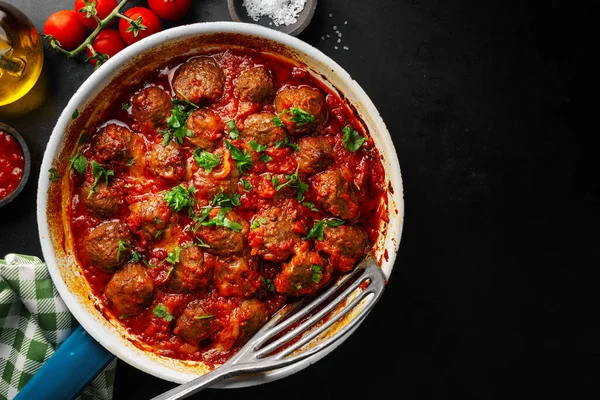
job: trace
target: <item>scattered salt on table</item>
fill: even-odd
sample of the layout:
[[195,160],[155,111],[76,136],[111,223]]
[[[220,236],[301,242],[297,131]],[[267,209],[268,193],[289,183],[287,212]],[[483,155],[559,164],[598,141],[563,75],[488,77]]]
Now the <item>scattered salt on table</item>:
[[243,0],[243,5],[247,10],[249,17],[256,21],[259,21],[260,17],[265,16],[270,17],[276,26],[283,25],[289,25],[297,22],[297,17],[302,10],[303,10],[307,0]]

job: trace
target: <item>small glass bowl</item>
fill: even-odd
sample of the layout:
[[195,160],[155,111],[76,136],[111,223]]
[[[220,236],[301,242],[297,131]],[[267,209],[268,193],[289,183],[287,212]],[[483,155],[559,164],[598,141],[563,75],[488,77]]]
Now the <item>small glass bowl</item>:
[[6,197],[0,199],[0,207],[1,207],[9,203],[16,198],[23,189],[26,184],[30,174],[31,163],[31,159],[30,155],[29,150],[24,140],[20,134],[15,130],[11,127],[1,122],[0,123],[0,129],[6,132],[15,138],[19,144],[23,153],[24,161],[24,169],[22,177],[20,182],[16,189],[10,194]]

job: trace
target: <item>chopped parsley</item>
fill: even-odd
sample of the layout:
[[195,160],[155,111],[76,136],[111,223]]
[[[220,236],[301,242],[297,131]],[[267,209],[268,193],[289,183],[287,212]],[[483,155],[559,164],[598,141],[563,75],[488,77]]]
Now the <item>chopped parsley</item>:
[[193,136],[193,132],[186,127],[186,121],[193,111],[186,111],[186,104],[190,104],[196,108],[198,107],[188,101],[187,103],[176,100],[173,100],[173,107],[171,110],[171,114],[167,120],[167,130],[162,130],[158,131],[163,135],[163,146],[167,145],[169,141],[173,139],[182,145],[184,138]]
[[304,202],[301,204],[308,208],[312,211],[314,212],[318,212],[319,211],[315,206],[313,203],[309,202]]
[[159,238],[163,235],[164,231],[165,230],[158,230],[155,235],[154,238],[157,239]]
[[169,268],[167,273],[164,279],[163,280],[163,284],[165,281],[166,283],[169,278],[171,274],[174,269],[173,265],[172,267]]
[[158,305],[154,307],[152,311],[154,315],[160,318],[164,319],[168,322],[172,321],[173,320],[173,316],[171,315],[167,309],[164,304],[160,303]]
[[130,104],[126,102],[123,102],[121,106],[122,109],[127,111],[130,108]]
[[216,155],[200,149],[199,147],[194,151],[193,156],[196,164],[206,170],[207,173],[209,173],[216,167],[221,164],[221,159],[219,155]]
[[309,240],[307,239],[323,240],[323,230],[326,224],[327,225],[332,227],[336,227],[344,224],[344,221],[337,219],[329,219],[327,220],[315,220],[315,223],[305,238],[305,239]]
[[[225,208],[221,208],[218,213],[213,219],[207,220],[201,220],[199,225],[206,226],[221,226],[232,230],[236,232],[240,232],[243,226],[240,223],[234,222],[225,217],[226,213],[232,209],[227,207]],[[205,214],[208,215],[208,213]]]
[[264,153],[260,155],[259,160],[263,162],[267,163],[272,161],[272,157],[265,153]]
[[289,110],[285,109],[274,118],[273,121],[276,127],[279,127],[283,125],[281,118],[281,116],[288,113],[292,115],[290,119],[296,126],[303,126],[311,123],[315,121],[315,116],[298,107],[291,107]]
[[129,168],[130,167],[135,164],[135,162],[136,158],[134,157],[135,158],[130,158],[126,164]]
[[88,138],[88,132],[83,130],[78,141],[78,145],[80,146],[86,142]]
[[272,279],[261,277],[261,280],[266,287],[270,292],[275,292],[276,290],[276,288]]
[[143,257],[143,256],[140,252],[134,251],[132,254],[131,262],[139,262]]
[[241,196],[237,193],[231,195],[224,193],[219,193],[213,197],[210,203],[212,206],[227,207],[241,206],[240,199]]
[[154,217],[154,221],[156,224],[160,224],[159,225],[164,223],[164,222],[160,217],[156,216]]
[[242,178],[241,180],[240,178],[240,182],[242,185],[243,190],[247,192],[251,191],[253,188],[252,184],[248,181]]
[[79,175],[83,175],[85,172],[88,166],[88,159],[82,154],[81,149],[78,149],[77,153],[70,158],[70,163],[69,168],[72,168],[76,170]]
[[110,170],[106,170],[103,165],[96,162],[96,161],[92,160],[91,164],[92,168],[92,173],[95,179],[89,194],[88,198],[93,194],[102,177],[104,177],[107,187],[109,183],[109,177],[114,175],[114,171]]
[[312,281],[317,284],[321,281],[322,275],[321,266],[319,265],[313,265],[312,268]]
[[235,121],[232,119],[227,122],[227,125],[230,131],[229,134],[229,138],[233,140],[235,140],[239,138],[240,133],[236,126]]
[[287,135],[286,136],[284,140],[285,141],[280,141],[276,142],[275,146],[278,148],[281,148],[285,146],[288,146],[292,148],[296,151],[300,151],[300,149],[298,145],[294,143],[290,142],[290,141]]
[[300,180],[298,173],[298,167],[295,173],[291,175],[286,174],[285,176],[287,180],[286,182],[279,184],[274,184],[276,191],[278,191],[287,186],[295,187],[298,192],[297,199],[301,202],[304,198],[304,193],[309,189],[308,185]]
[[257,143],[255,140],[251,140],[249,143],[250,146],[257,152],[263,152],[265,149],[266,151],[266,146],[262,144]]
[[252,159],[250,155],[245,148],[242,152],[240,149],[233,145],[227,140],[225,140],[226,148],[230,153],[232,158],[236,163],[238,167],[242,173],[246,172],[252,165]]
[[175,211],[180,211],[187,207],[192,207],[195,203],[195,187],[191,184],[188,190],[181,184],[168,191],[164,192],[164,201]]
[[359,134],[359,133],[351,128],[349,124],[343,128],[343,144],[346,149],[351,152],[356,152],[364,143],[367,139]]
[[118,243],[118,248],[116,260],[119,261],[120,259],[121,253],[127,250],[130,246],[130,244],[120,239]]
[[201,238],[196,237],[195,240],[197,246],[199,247],[206,248],[210,248],[211,246],[200,239]]
[[52,168],[48,170],[49,174],[49,179],[51,182],[55,182],[59,180],[60,178],[60,176],[56,168]]
[[169,253],[165,260],[166,261],[174,265],[180,261],[180,253],[181,249],[178,245],[173,251],[174,252]]
[[79,112],[77,108],[73,111],[71,118],[73,120],[74,120],[79,116]]
[[259,227],[261,224],[264,225],[268,222],[265,218],[261,217],[253,221],[252,226],[251,224],[251,229],[255,229]]

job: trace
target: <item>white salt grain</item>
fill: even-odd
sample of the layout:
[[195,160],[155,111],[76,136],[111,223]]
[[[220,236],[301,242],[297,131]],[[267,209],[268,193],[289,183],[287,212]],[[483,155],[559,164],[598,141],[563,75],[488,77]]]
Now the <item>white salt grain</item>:
[[335,48],[337,51],[338,47],[339,46],[334,46],[334,50]]
[[344,25],[347,25],[348,21],[344,21]]
[[333,30],[337,30],[337,26],[333,26]]
[[342,40],[338,38],[337,43],[340,43],[341,41]]
[[345,46],[343,46],[344,51],[345,50],[349,50],[349,47]]
[[330,13],[329,15],[330,19],[332,17],[332,13]]
[[307,0],[243,0],[243,5],[247,10],[249,17],[258,22],[262,16],[266,16],[272,19],[272,23],[277,26],[282,25],[290,25],[297,22],[297,17],[302,10],[303,10]]

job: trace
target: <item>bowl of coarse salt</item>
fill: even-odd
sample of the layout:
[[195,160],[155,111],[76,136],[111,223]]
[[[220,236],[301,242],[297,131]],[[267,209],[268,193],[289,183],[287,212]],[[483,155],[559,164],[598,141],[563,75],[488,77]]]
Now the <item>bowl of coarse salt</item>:
[[228,5],[230,16],[234,21],[239,22],[254,23],[295,36],[302,32],[311,21],[317,5],[317,0],[228,0]]

